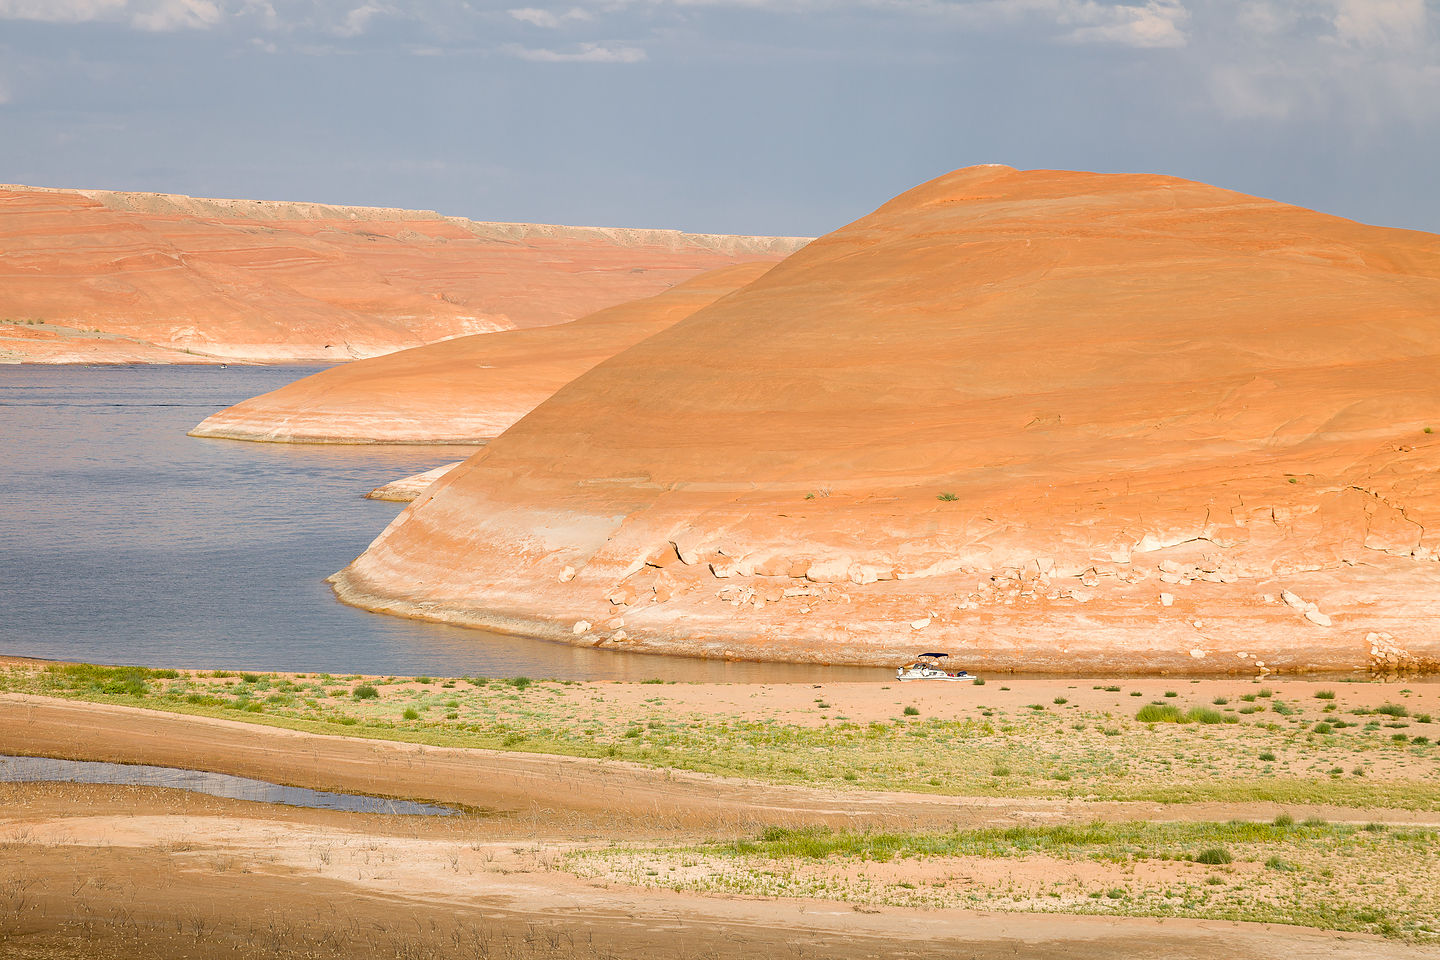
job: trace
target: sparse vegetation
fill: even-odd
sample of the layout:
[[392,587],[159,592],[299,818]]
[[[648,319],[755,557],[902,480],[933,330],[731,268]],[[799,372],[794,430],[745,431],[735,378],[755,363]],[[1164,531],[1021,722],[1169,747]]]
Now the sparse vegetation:
[[[1161,803],[1257,801],[1440,810],[1440,750],[1431,739],[1383,726],[1384,713],[1363,726],[1326,717],[1330,732],[1314,729],[1318,718],[1192,706],[1177,698],[1134,711],[1113,711],[1115,696],[1106,708],[1048,695],[1042,705],[1017,701],[1000,686],[953,697],[941,711],[901,700],[885,715],[852,719],[816,691],[795,714],[719,715],[690,710],[684,686],[630,684],[634,707],[622,710],[605,684],[568,685],[554,681],[459,679],[424,685],[398,678],[255,674],[254,682],[225,673],[56,665],[49,668],[0,668],[0,689],[231,718],[321,733],[628,760],[655,766],[790,783],[992,796],[1139,799]],[[1363,768],[1364,775],[1330,776],[1335,769]],[[1392,720],[1413,727],[1419,717]],[[1000,703],[980,693],[995,688]]]
[[[762,897],[819,897],[898,906],[1188,917],[1292,923],[1427,942],[1440,941],[1433,918],[1440,909],[1440,891],[1426,879],[1440,866],[1440,836],[1431,828],[1394,828],[1373,832],[1354,826],[1277,819],[1274,823],[1101,823],[978,829],[928,833],[840,832],[821,827],[767,829],[752,839],[685,847],[594,850],[572,854],[564,865],[583,876],[654,887]],[[976,877],[997,876],[984,863],[1009,859],[1055,864],[1045,879],[976,881]],[[919,876],[897,866],[879,874],[863,868],[868,863],[900,864],[910,859],[927,865]],[[1136,870],[1140,864],[1169,865],[1163,870]],[[1084,873],[1066,866],[1087,863]],[[1248,864],[1262,869],[1235,870]]]

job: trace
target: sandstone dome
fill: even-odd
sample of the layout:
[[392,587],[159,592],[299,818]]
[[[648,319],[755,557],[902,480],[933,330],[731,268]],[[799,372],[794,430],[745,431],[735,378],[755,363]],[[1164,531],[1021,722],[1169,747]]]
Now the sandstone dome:
[[494,438],[561,387],[605,359],[676,322],[765,273],[774,262],[766,261],[737,264],[706,272],[656,295],[611,307],[569,323],[461,337],[333,367],[209,416],[191,432],[193,436],[265,441],[348,443],[476,443]]
[[925,184],[802,249],[746,287],[599,365],[562,389],[415,502],[334,582],[341,598],[371,609],[624,648],[711,656],[890,665],[922,649],[940,649],[979,669],[1209,672],[1434,667],[1440,647],[1440,434],[1440,294],[1440,236],[1364,225],[1178,178],[985,167],[962,169]]

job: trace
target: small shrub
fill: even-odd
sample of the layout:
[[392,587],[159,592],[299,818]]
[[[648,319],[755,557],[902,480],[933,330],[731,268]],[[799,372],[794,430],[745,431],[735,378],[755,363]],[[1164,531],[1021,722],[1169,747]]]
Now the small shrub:
[[1221,865],[1233,863],[1233,858],[1229,851],[1222,847],[1214,847],[1205,850],[1195,856],[1194,862],[1209,865]]
[[423,685],[428,685],[434,682],[432,678],[428,676],[420,676],[415,678],[416,682]]
[[402,717],[406,720],[417,720],[419,717],[419,712],[413,707],[407,707],[403,712]]
[[1284,828],[1293,826],[1295,822],[1292,816],[1287,813],[1282,813],[1274,818],[1272,822],[1273,826]]
[[1173,698],[1178,697],[1178,693],[1175,691],[1167,691],[1164,693],[1164,697],[1169,698]]
[[906,706],[903,711],[905,716],[918,716],[920,712],[918,708],[914,706]]
[[1314,694],[1315,699],[1330,700],[1335,700],[1335,692],[1332,690],[1317,690]]
[[1205,724],[1218,724],[1226,722],[1226,716],[1219,711],[1204,707],[1195,707],[1188,711],[1184,716],[1184,721]]
[[374,699],[379,697],[379,693],[375,686],[368,684],[363,684],[354,688],[352,695],[356,700]]
[[1229,700],[1223,696],[1217,696],[1212,701],[1212,705],[1221,706],[1228,704]]
[[1265,866],[1269,869],[1284,872],[1294,872],[1298,869],[1295,865],[1284,860],[1277,856],[1272,856],[1265,862]]
[[1055,697],[1052,702],[1056,705],[1063,705],[1068,703],[1068,699],[1064,697]]
[[1274,753],[1268,750],[1266,751],[1262,751],[1258,756],[1259,759],[1265,762],[1271,762],[1275,761],[1276,757]]
[[[977,676],[973,682],[973,686],[981,686],[985,684],[985,681],[983,677],[979,677]],[[1428,718],[1427,720],[1422,722],[1428,722]]]
[[1136,717],[1138,721],[1147,723],[1166,722],[1180,722],[1181,718],[1180,710],[1172,705],[1147,704],[1137,712]]
[[1329,734],[1333,732],[1333,728],[1329,723],[1321,722],[1316,724],[1312,729],[1314,733],[1321,734]]
[[240,679],[245,683],[257,683],[261,680],[258,674],[246,672],[240,674]]
[[947,492],[943,492],[937,495],[937,500],[949,502],[958,500],[958,495],[953,492]]
[[1387,703],[1375,708],[1373,712],[1398,718],[1408,716],[1408,708],[1401,704],[1393,704]]
[[518,690],[524,690],[532,683],[531,679],[527,677],[521,676],[505,681]]
[[1139,691],[1131,691],[1129,695],[1133,697],[1139,697],[1143,696],[1143,692]]
[[1102,688],[1106,692],[1120,692],[1122,688],[1119,686],[1106,686]]

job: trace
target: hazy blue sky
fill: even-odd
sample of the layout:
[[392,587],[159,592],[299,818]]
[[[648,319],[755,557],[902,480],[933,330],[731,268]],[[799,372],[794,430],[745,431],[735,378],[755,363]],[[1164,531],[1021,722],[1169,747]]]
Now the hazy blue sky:
[[425,208],[482,219],[672,227],[717,232],[820,234],[864,214],[900,191],[948,170],[973,163],[1176,174],[1372,222],[1440,231],[1440,0],[565,0],[409,0],[0,0],[0,181]]

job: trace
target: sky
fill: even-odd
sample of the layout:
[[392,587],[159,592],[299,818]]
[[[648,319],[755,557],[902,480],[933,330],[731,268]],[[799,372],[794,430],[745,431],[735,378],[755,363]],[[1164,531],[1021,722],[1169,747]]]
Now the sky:
[[904,190],[958,167],[993,161],[1018,167],[1173,174],[1377,224],[1440,232],[1440,0],[563,0],[0,0],[0,182],[431,209],[473,219],[674,228],[704,232],[817,236],[858,218]]

